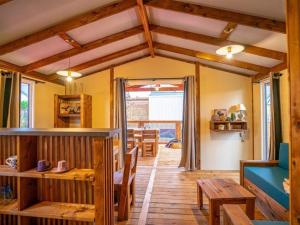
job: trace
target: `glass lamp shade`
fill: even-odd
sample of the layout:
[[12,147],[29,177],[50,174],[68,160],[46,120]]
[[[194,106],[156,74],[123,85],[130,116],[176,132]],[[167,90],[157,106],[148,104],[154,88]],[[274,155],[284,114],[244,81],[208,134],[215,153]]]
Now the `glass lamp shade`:
[[235,110],[238,111],[246,111],[246,108],[244,104],[238,104],[235,106]]
[[78,78],[76,77],[81,77],[82,75],[81,73],[73,71],[67,70],[63,70],[61,71],[57,71],[57,74],[61,76],[67,77]]
[[222,47],[218,49],[217,49],[216,53],[219,55],[226,56],[228,58],[232,58],[233,55],[241,52],[244,50],[244,46],[240,45],[230,45]]

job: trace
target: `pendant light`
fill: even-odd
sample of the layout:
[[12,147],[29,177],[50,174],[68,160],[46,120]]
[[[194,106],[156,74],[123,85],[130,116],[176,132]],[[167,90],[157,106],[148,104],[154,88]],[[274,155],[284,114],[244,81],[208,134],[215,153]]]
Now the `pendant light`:
[[66,77],[66,81],[70,82],[74,79],[72,78],[77,78],[82,76],[82,74],[78,72],[72,71],[69,69],[71,68],[70,65],[70,57],[69,60],[68,70],[65,70],[57,71],[57,74],[61,76]]
[[218,49],[217,49],[216,53],[219,55],[226,56],[227,59],[231,59],[235,53],[236,54],[242,52],[244,50],[244,46],[240,45],[229,45],[227,46],[222,47]]

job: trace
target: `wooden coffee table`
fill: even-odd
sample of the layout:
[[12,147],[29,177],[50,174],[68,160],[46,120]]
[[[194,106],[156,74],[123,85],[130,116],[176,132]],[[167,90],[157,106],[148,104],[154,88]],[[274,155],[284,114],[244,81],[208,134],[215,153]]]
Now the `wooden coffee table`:
[[220,206],[224,204],[246,204],[246,213],[250,219],[254,219],[255,209],[255,196],[247,190],[233,180],[231,179],[201,179],[197,180],[198,196],[198,203],[201,210],[203,207],[203,194],[205,194],[209,200],[209,225],[220,225]]

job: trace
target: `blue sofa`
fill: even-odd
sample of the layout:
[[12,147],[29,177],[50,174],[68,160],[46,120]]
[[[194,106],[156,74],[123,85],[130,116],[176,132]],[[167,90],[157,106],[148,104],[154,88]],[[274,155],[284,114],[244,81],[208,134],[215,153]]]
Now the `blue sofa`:
[[256,195],[258,199],[257,203],[263,214],[268,218],[272,219],[287,220],[287,214],[289,207],[289,195],[284,191],[283,184],[284,179],[289,177],[289,163],[288,144],[281,142],[279,152],[279,161],[241,161],[241,184],[251,191]]

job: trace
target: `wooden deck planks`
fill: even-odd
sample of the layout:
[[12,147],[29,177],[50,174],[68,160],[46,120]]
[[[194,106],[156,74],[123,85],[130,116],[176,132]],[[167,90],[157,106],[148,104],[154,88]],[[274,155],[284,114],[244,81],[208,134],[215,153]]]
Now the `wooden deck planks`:
[[[151,192],[151,196],[147,213],[147,217],[145,221],[146,225],[208,225],[208,201],[206,197],[204,197],[204,209],[200,211],[197,202],[197,193],[196,180],[200,178],[210,178],[214,177],[225,178],[229,178],[233,179],[237,182],[239,182],[239,173],[236,171],[206,171],[186,172],[182,169],[178,167],[181,151],[177,150],[168,149],[161,147],[158,155],[157,166],[155,169],[155,177],[153,186],[150,190]],[[131,211],[129,220],[117,225],[140,225],[139,222],[145,216],[141,214],[142,207],[144,202],[147,189],[153,167],[155,164],[154,158],[139,158],[136,183],[137,197],[137,202],[135,206]],[[256,218],[261,219],[264,217],[258,212],[256,212]]]

